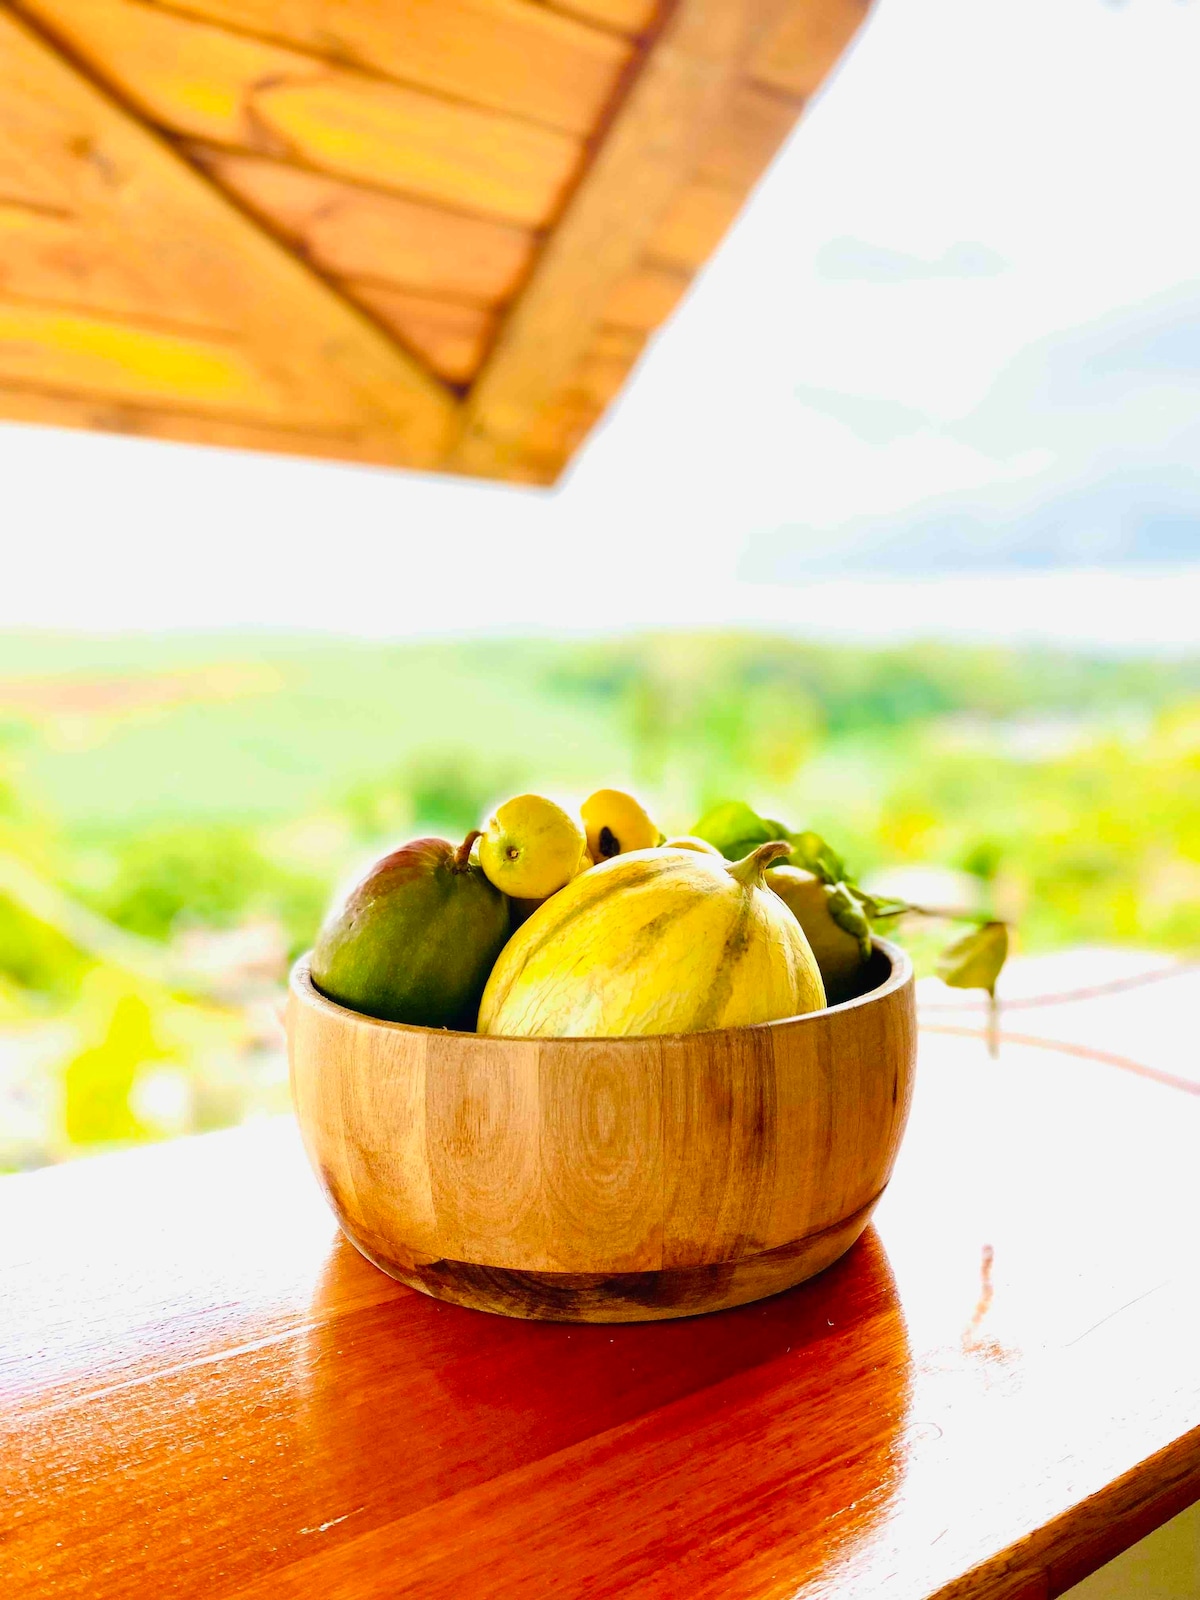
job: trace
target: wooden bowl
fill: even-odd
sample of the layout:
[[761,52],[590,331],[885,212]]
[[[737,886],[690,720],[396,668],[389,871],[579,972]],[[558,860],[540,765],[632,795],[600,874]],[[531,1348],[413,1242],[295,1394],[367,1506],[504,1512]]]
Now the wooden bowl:
[[447,1301],[519,1317],[582,1322],[624,1322],[679,1317],[743,1304],[787,1289],[828,1267],[857,1240],[887,1184],[907,1120],[916,1057],[912,963],[898,946],[877,940],[862,996],[812,1015],[739,1029],[669,1036],[590,1039],[496,1038],[380,1022],[334,1004],[315,991],[305,958],[291,974],[288,1031],[293,1097],[306,1148],[343,1231],[367,1258],[405,1284]]

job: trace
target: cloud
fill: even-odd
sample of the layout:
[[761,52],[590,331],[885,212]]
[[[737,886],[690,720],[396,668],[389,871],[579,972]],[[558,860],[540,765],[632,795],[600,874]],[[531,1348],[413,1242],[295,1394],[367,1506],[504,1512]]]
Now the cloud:
[[1031,482],[1003,485],[988,492],[942,496],[903,514],[854,519],[833,532],[792,525],[757,531],[748,542],[738,575],[749,581],[804,584],[815,574],[869,572],[892,575],[1008,569],[1041,570],[1088,565],[1165,566],[1200,561],[1200,480],[1187,470],[1127,463],[1089,479],[1063,482],[1042,476]]
[[911,452],[920,436],[967,448],[994,466],[992,481],[948,489],[888,512],[860,510],[833,526],[816,527],[816,518],[784,518],[751,534],[742,558],[741,576],[752,581],[797,584],[829,572],[921,574],[998,570],[1046,570],[1074,565],[1163,566],[1200,562],[1200,349],[1200,284],[1192,283],[1029,344],[1002,370],[978,404],[957,421],[915,429],[906,408],[871,398],[809,391],[807,401],[879,445],[903,438],[894,448]]
[[833,281],[885,284],[941,279],[994,277],[1008,270],[1008,262],[998,252],[979,242],[959,241],[948,247],[935,259],[924,258],[851,236],[841,236],[826,243],[816,252],[815,266],[818,277]]
[[912,436],[929,426],[929,418],[925,412],[883,396],[851,394],[798,383],[792,392],[801,405],[830,417],[848,427],[861,439],[875,447],[887,446],[898,439]]
[[1191,282],[1030,344],[1001,371],[978,406],[954,426],[956,436],[991,454],[1003,455],[1056,441],[1060,452],[1099,457],[1106,450],[1142,449],[1170,460],[1195,460],[1195,455],[1180,448],[1186,436],[1194,434],[1200,414],[1200,283]]

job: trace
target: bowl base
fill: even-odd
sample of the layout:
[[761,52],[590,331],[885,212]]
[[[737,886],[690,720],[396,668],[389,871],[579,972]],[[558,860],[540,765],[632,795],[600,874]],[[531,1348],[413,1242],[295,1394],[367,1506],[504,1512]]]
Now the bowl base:
[[865,1228],[879,1197],[834,1225],[777,1248],[730,1262],[699,1266],[621,1273],[569,1273],[517,1270],[444,1259],[414,1266],[385,1258],[343,1229],[359,1251],[388,1275],[429,1296],[469,1308],[517,1318],[574,1323],[630,1323],[688,1317],[747,1304],[783,1292],[824,1271],[851,1248]]

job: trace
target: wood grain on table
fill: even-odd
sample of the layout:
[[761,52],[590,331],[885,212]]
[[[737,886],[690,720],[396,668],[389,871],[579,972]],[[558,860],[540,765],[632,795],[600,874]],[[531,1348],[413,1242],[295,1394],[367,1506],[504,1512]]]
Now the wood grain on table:
[[1196,1246],[1200,1096],[1091,1060],[1008,1044],[991,1064],[978,1038],[924,1037],[912,1123],[894,1180],[872,1227],[847,1258],[807,1285],[759,1305],[676,1323],[592,1328],[512,1321],[431,1301],[376,1272],[336,1233],[289,1124],[270,1124],[0,1181],[0,1592],[9,1600],[48,1596],[359,1600],[363,1597],[859,1597],[1032,1600],[1057,1594],[1200,1495],[1200,1274]]

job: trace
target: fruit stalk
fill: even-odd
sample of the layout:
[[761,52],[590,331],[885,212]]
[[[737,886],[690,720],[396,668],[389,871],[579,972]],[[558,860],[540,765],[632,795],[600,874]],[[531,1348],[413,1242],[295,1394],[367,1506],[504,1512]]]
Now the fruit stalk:
[[767,887],[764,875],[767,868],[789,856],[791,852],[791,845],[785,840],[773,840],[758,846],[740,861],[730,864],[727,869],[732,876],[747,887]]
[[470,862],[471,851],[476,840],[482,837],[483,830],[475,829],[470,831],[455,853],[453,861],[453,870],[461,872],[468,869]]

